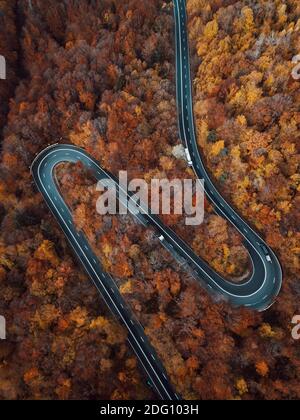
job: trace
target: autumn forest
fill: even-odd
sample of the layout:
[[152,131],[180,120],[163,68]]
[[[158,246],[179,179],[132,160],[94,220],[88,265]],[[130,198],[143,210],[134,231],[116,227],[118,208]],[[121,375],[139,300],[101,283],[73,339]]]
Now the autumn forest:
[[[126,340],[126,331],[112,316],[71,250],[66,239],[35,186],[29,168],[36,154],[49,144],[67,143],[82,147],[106,169],[117,176],[119,170],[127,170],[130,178],[143,178],[149,183],[154,178],[183,179],[195,176],[183,155],[177,124],[173,1],[151,0],[52,0],[46,8],[43,0],[1,0],[0,5],[0,52],[7,60],[7,81],[0,80],[0,312],[7,320],[7,340],[0,340],[0,399],[110,399],[155,399]],[[97,193],[92,175],[79,164],[66,164],[56,167],[56,179],[78,227],[84,232],[103,266],[114,278],[124,298],[144,327],[174,386],[184,399],[226,399],[231,400],[300,399],[300,343],[291,336],[293,316],[300,315],[300,81],[293,77],[293,57],[300,53],[300,3],[296,0],[187,0],[188,22],[193,81],[194,112],[199,150],[219,191],[262,236],[278,255],[284,271],[283,288],[274,306],[262,313],[233,307],[220,297],[213,298],[200,286],[187,266],[180,264],[161,245],[151,228],[140,225],[131,215],[101,216],[96,212]],[[182,215],[161,215],[162,220],[190,245],[194,251],[225,277],[236,282],[248,275],[251,265],[241,237],[235,229],[214,211],[210,202],[205,199],[205,221],[199,226],[186,226]]]

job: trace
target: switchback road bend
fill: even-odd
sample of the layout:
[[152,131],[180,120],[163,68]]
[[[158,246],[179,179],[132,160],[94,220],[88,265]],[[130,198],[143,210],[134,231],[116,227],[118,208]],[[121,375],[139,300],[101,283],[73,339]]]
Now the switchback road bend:
[[203,270],[201,275],[209,289],[223,295],[234,305],[245,306],[257,310],[265,310],[273,303],[281,288],[282,282],[282,272],[280,264],[274,252],[264,241],[223,198],[211,180],[199,152],[194,125],[193,110],[191,74],[187,25],[186,4],[185,0],[174,0],[174,7],[176,50],[176,73],[178,120],[180,136],[185,146],[189,164],[194,170],[198,179],[204,179],[205,189],[208,198],[212,202],[217,213],[228,220],[240,233],[244,239],[244,243],[249,253],[252,263],[252,276],[242,283],[234,284],[226,280],[212,270],[204,261],[199,264]]
[[[177,101],[180,136],[186,148],[189,164],[194,170],[198,178],[205,180],[206,193],[218,213],[228,220],[243,236],[253,265],[252,276],[242,283],[235,284],[228,281],[217,273],[203,260],[196,255],[191,248],[156,216],[152,215],[142,202],[139,206],[140,214],[134,215],[142,224],[154,227],[161,242],[173,255],[185,261],[186,265],[191,269],[200,283],[209,293],[222,296],[235,306],[243,306],[258,310],[265,310],[273,303],[280,290],[282,281],[282,272],[278,259],[272,250],[223,198],[213,184],[206,170],[198,150],[193,118],[192,93],[186,15],[186,5],[184,0],[174,0],[174,8],[176,47],[176,71]],[[148,383],[156,392],[159,397],[165,400],[176,400],[181,399],[174,390],[163,366],[140,324],[124,300],[112,277],[105,272],[100,262],[90,246],[83,232],[77,230],[70,211],[59,190],[55,180],[55,166],[67,162],[75,163],[80,162],[93,173],[96,180],[110,179],[117,189],[120,189],[116,178],[99,166],[97,162],[82,149],[72,145],[57,145],[49,146],[35,158],[31,168],[32,175],[39,190],[67,238],[75,254],[112,312],[128,331],[128,340],[147,376]],[[130,197],[126,191],[122,191],[123,195]]]

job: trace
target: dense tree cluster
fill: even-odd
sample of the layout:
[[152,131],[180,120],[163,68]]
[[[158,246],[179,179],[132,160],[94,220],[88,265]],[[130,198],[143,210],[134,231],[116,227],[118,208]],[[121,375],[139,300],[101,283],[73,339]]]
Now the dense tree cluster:
[[[175,93],[175,68],[172,3],[159,0],[138,0],[51,1],[47,8],[42,0],[19,0],[15,9],[22,27],[18,39],[21,53],[22,78],[12,99],[4,136],[0,170],[0,314],[7,317],[8,340],[0,343],[0,398],[122,398],[152,398],[151,391],[145,387],[135,358],[126,343],[126,332],[114,320],[73,256],[62,233],[32,183],[29,166],[35,155],[49,143],[66,142],[83,147],[105,167],[116,175],[120,169],[128,169],[130,178],[189,178],[194,176],[178,152],[178,136]],[[292,57],[296,54],[299,7],[295,2],[188,0],[188,11],[195,72],[195,108],[199,145],[220,188],[261,232],[282,257],[286,278],[283,292],[274,308],[263,314],[232,308],[218,296],[214,300],[206,294],[187,269],[176,262],[159,244],[152,231],[136,223],[130,216],[100,217],[96,212],[95,180],[79,165],[63,165],[57,169],[57,178],[79,228],[84,230],[103,265],[115,278],[121,292],[143,324],[177,389],[186,398],[299,398],[299,364],[297,360],[297,345],[290,337],[290,322],[297,309],[299,294],[299,147],[298,84],[290,77]],[[215,213],[206,201],[206,219],[199,228],[186,228],[183,216],[163,216],[164,222],[173,228],[218,271],[236,280],[249,271],[248,257],[237,232]]]
[[[232,338],[226,336],[221,320],[223,311],[228,305],[216,296],[214,303],[203,291],[186,265],[178,264],[174,259],[161,245],[152,228],[146,228],[139,224],[130,216],[100,216],[96,210],[96,202],[99,197],[94,180],[81,165],[66,165],[59,166],[56,175],[63,194],[74,216],[74,220],[78,228],[84,231],[95,252],[105,269],[112,274],[121,292],[142,324],[164,363],[177,389],[187,398],[199,398],[199,391],[197,387],[202,369],[202,363],[210,358],[209,354],[217,348],[222,352],[234,345]],[[239,322],[247,326],[255,322],[256,316],[236,309],[236,314],[243,314],[235,327],[240,329]],[[218,326],[222,329],[210,340],[210,335]],[[222,360],[228,360],[230,352],[222,355]],[[204,321],[207,317],[216,324],[212,327],[209,321]],[[228,384],[226,396],[230,396]]]
[[[103,302],[72,256],[63,236],[32,183],[29,166],[37,152],[53,142],[71,142],[82,145],[109,168],[123,168],[132,157],[142,173],[142,157],[147,148],[150,157],[150,141],[159,153],[164,136],[176,143],[176,114],[167,105],[170,98],[175,103],[173,83],[169,78],[173,53],[172,44],[172,11],[167,4],[151,0],[122,2],[108,1],[52,1],[46,8],[44,1],[18,1],[18,15],[23,24],[19,40],[22,52],[22,79],[11,102],[8,123],[6,127],[1,160],[1,207],[0,314],[6,316],[8,341],[1,342],[0,398],[151,398],[152,394],[143,383],[136,361],[126,343],[126,335],[107,311]],[[152,101],[147,92],[151,82],[160,102],[166,94],[164,118],[156,118],[155,105],[148,106]],[[141,117],[144,106],[151,124]]]
[[[14,89],[17,82],[17,71],[18,49],[18,42],[16,22],[16,0],[5,0],[0,2],[0,54],[6,59],[6,69],[7,75],[6,80],[0,80],[0,130],[2,130],[5,124],[8,110],[8,104],[9,100],[13,94]],[[2,134],[0,134],[0,141],[2,138]]]
[[[271,398],[291,398],[299,396],[299,365],[297,359],[297,345],[284,335],[279,338],[273,328],[287,332],[293,315],[299,312],[300,232],[300,178],[299,174],[300,156],[300,139],[299,135],[300,113],[299,81],[291,76],[294,67],[293,58],[300,51],[300,3],[294,0],[276,1],[201,1],[188,0],[189,28],[195,74],[194,83],[194,104],[199,146],[210,170],[221,190],[239,210],[265,237],[267,241],[278,253],[284,269],[284,287],[277,304],[262,317],[272,325],[261,329],[267,332],[263,336],[269,339],[266,349],[265,365],[259,364],[256,373],[264,373],[264,380],[254,384],[260,396]],[[255,345],[250,338],[244,340],[242,355],[249,370],[250,364],[246,361]],[[254,391],[240,382],[238,386],[245,391],[246,396],[255,396]],[[244,377],[246,381],[249,374],[245,370]],[[245,342],[249,344],[248,351],[244,347]],[[274,354],[274,348],[278,349],[278,354]],[[254,350],[251,358],[256,359]]]

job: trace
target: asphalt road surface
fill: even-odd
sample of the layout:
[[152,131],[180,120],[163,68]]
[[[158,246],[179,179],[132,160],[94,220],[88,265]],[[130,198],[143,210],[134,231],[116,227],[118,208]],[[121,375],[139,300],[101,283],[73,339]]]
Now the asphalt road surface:
[[[198,150],[194,126],[188,40],[186,20],[186,6],[184,0],[174,0],[174,9],[176,45],[176,75],[178,118],[180,136],[186,148],[188,162],[193,168],[198,178],[205,180],[205,190],[217,213],[223,216],[243,235],[247,249],[252,261],[252,275],[242,283],[235,284],[225,279],[217,273],[203,260],[196,255],[193,250],[156,216],[152,215],[142,203],[139,206],[140,213],[134,216],[144,225],[154,227],[157,234],[157,240],[175,256],[182,265],[187,267],[206,290],[213,295],[218,296],[236,306],[243,306],[258,310],[265,310],[273,303],[280,290],[282,282],[282,272],[280,264],[274,252],[263,240],[222,197],[210,179]],[[51,211],[61,227],[77,257],[114,315],[124,324],[128,331],[128,339],[147,376],[148,383],[163,400],[176,400],[180,399],[173,388],[162,364],[144,332],[144,328],[135,317],[120,293],[112,277],[105,272],[100,262],[91,248],[83,232],[77,230],[72,215],[61,194],[56,183],[54,170],[57,165],[67,162],[75,163],[80,162],[92,173],[97,181],[106,180],[116,185],[117,191],[129,201],[131,196],[119,186],[116,178],[99,166],[97,162],[83,150],[73,145],[56,145],[49,147],[41,152],[34,160],[31,171],[36,184]]]
[[282,270],[278,259],[274,252],[264,241],[223,198],[212,182],[201,157],[198,149],[194,124],[192,98],[192,89],[190,67],[190,62],[187,27],[186,4],[185,0],[174,0],[174,7],[176,39],[176,67],[178,120],[180,136],[187,150],[187,157],[198,178],[204,180],[206,194],[214,206],[216,212],[228,220],[240,233],[244,239],[244,244],[248,251],[252,262],[252,276],[242,283],[234,284],[223,278],[208,267],[205,263],[201,265],[205,272],[201,275],[204,279],[209,289],[224,296],[230,302],[235,305],[248,307],[257,310],[265,310],[273,303],[281,288],[282,282]]

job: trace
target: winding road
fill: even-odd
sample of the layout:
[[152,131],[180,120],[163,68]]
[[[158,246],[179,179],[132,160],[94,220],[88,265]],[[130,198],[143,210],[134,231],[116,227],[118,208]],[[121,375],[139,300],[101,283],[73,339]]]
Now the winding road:
[[[199,179],[204,179],[206,193],[215,208],[216,212],[228,220],[244,236],[244,242],[252,261],[252,276],[242,283],[235,284],[225,279],[217,273],[203,260],[196,255],[193,250],[156,216],[152,215],[142,203],[139,206],[140,213],[134,216],[144,225],[154,227],[159,241],[179,260],[184,262],[201,284],[209,293],[222,296],[235,306],[243,306],[258,310],[265,310],[273,303],[281,288],[282,280],[282,272],[280,264],[274,252],[263,240],[224,199],[213,184],[205,167],[198,149],[194,127],[188,39],[186,19],[186,7],[185,0],[174,0],[175,33],[176,37],[176,75],[178,118],[180,136],[186,148],[187,160]],[[32,175],[39,190],[67,238],[77,257],[114,315],[124,324],[128,331],[128,340],[137,356],[148,378],[148,383],[163,400],[176,400],[180,399],[173,388],[165,370],[149,340],[145,334],[144,329],[125,302],[112,277],[105,272],[100,262],[90,246],[83,232],[77,230],[72,215],[61,194],[56,183],[54,170],[57,165],[67,162],[75,163],[80,162],[92,173],[97,181],[109,180],[126,199],[130,200],[130,195],[118,185],[118,181],[113,175],[101,168],[97,162],[83,150],[73,145],[62,145],[56,144],[42,151],[35,159],[31,168]]]
[[230,222],[240,233],[244,239],[244,244],[248,251],[252,262],[252,275],[247,281],[237,284],[233,284],[216,273],[206,264],[201,264],[204,271],[201,275],[204,279],[208,287],[224,296],[234,305],[243,306],[262,311],[271,306],[280,291],[282,283],[282,270],[278,259],[274,252],[264,241],[223,198],[211,180],[199,152],[194,125],[192,97],[192,86],[190,72],[190,62],[187,27],[186,4],[185,0],[174,0],[174,7],[176,42],[177,103],[180,136],[185,146],[189,163],[193,168],[199,179],[204,179],[205,191],[208,197],[213,204],[216,212]]

